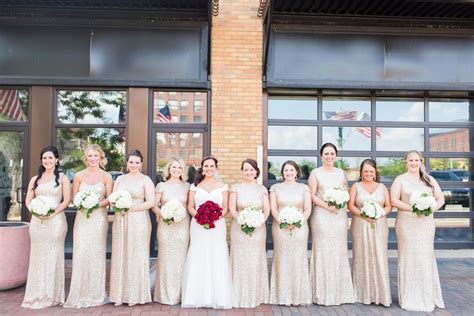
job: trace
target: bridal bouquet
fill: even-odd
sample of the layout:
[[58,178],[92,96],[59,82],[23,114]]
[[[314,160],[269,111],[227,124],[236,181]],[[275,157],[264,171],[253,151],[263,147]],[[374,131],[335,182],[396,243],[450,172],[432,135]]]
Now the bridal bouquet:
[[161,209],[161,215],[162,213],[164,223],[170,225],[172,222],[177,223],[184,219],[186,215],[186,210],[181,202],[177,199],[170,199]]
[[[385,215],[384,209],[383,208],[377,201],[370,199],[366,201],[365,201],[361,209],[361,216],[369,218],[376,220]],[[375,229],[375,223],[371,223],[371,228]]]
[[436,200],[431,192],[427,191],[416,191],[411,194],[409,202],[412,207],[413,212],[419,217],[424,216],[429,216],[437,204]]
[[328,204],[330,206],[334,206],[338,209],[344,208],[346,205],[349,199],[349,195],[347,191],[344,187],[340,186],[339,186],[332,188],[328,189],[325,193],[325,200]]
[[44,196],[38,196],[34,198],[31,201],[29,208],[32,214],[33,215],[39,218],[44,217],[46,217],[53,213],[54,213],[53,201],[51,198]]
[[76,207],[85,214],[87,218],[89,218],[93,211],[99,208],[100,196],[94,192],[90,190],[82,190],[77,193],[74,198],[73,202]]
[[247,235],[251,236],[255,229],[263,224],[265,220],[262,210],[254,206],[250,206],[241,211],[237,219],[238,224],[241,225],[241,230]]
[[132,198],[129,192],[124,190],[120,190],[114,192],[109,195],[108,199],[112,207],[113,211],[117,213],[121,213],[123,215],[127,212],[132,205],[133,203]]
[[198,224],[202,225],[207,230],[215,228],[215,223],[222,215],[222,209],[219,205],[212,201],[208,200],[199,206],[196,213],[195,218]]
[[290,229],[290,235],[291,233],[292,227],[294,227],[301,228],[304,220],[303,214],[295,207],[284,207],[279,213],[278,217],[280,222],[280,229],[283,229],[289,227]]

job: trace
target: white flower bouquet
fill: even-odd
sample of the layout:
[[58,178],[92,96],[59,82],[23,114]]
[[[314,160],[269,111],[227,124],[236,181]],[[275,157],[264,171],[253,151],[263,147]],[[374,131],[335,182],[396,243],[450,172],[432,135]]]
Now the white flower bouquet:
[[90,190],[82,190],[77,193],[74,198],[73,202],[76,207],[85,214],[87,218],[89,218],[93,211],[99,208],[100,196],[94,192]]
[[48,197],[44,196],[37,196],[31,200],[31,202],[29,206],[30,212],[35,216],[39,218],[44,217],[46,217],[53,213],[54,213],[54,204],[52,199]]
[[349,199],[349,195],[347,191],[344,187],[340,186],[339,186],[328,189],[325,193],[325,200],[328,204],[330,206],[334,206],[338,209],[344,208],[346,206]]
[[[365,201],[361,209],[361,216],[369,218],[376,220],[385,215],[385,212],[383,208],[377,201],[370,199],[366,201]],[[374,230],[376,224],[372,223],[371,222],[371,226]]]
[[175,199],[170,199],[161,209],[161,213],[163,217],[163,221],[167,224],[170,225],[172,222],[177,223],[184,219],[186,215],[186,210],[182,203],[179,200]]
[[133,204],[132,198],[129,192],[124,190],[120,190],[114,192],[109,195],[108,199],[112,207],[113,211],[117,213],[121,213],[123,215],[127,212]]
[[[279,213],[280,229],[283,229],[288,227],[292,228],[293,227],[301,228],[304,218],[302,213],[295,207],[284,207]],[[290,235],[291,233],[291,228],[290,230]]]
[[429,216],[433,211],[437,204],[436,200],[431,192],[427,191],[416,191],[411,194],[409,202],[412,207],[413,212],[419,216],[417,217],[425,216]]
[[241,225],[241,230],[246,234],[250,236],[252,235],[256,228],[261,226],[265,221],[264,215],[261,209],[254,206],[249,206],[240,212],[237,219],[238,224]]

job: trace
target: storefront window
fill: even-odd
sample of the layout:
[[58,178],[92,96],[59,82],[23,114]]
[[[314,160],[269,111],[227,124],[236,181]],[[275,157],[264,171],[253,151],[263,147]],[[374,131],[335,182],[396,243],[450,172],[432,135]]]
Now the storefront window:
[[423,99],[405,99],[383,98],[377,98],[376,103],[376,115],[378,121],[394,121],[417,122],[422,122],[424,119],[424,103]]
[[268,149],[309,149],[317,150],[317,127],[307,126],[269,126],[268,131]]
[[325,97],[323,99],[323,120],[340,121],[370,121],[371,117],[371,104],[370,99]]
[[429,146],[431,151],[454,152],[470,152],[471,148],[470,143],[470,136],[469,129],[465,128],[429,128]]
[[474,105],[474,100],[468,100],[446,99],[429,99],[429,117],[431,122],[473,122],[472,113],[470,115],[469,107]]
[[21,122],[28,121],[29,102],[28,95],[28,90],[18,89],[0,89],[0,122]]
[[317,102],[315,98],[301,98],[303,97],[287,98],[271,97],[268,101],[268,118],[271,119],[299,120],[317,119]]
[[336,145],[339,150],[371,150],[371,127],[364,126],[354,127],[344,127],[323,127],[323,143],[330,142]]
[[415,150],[424,151],[424,128],[395,128],[381,127],[380,137],[377,138],[377,142],[376,149],[380,151],[402,151]]
[[[153,122],[158,124],[177,123],[199,123],[206,122],[206,109],[205,104],[207,104],[207,95],[199,92],[187,92],[165,91],[155,91],[153,94]],[[189,104],[193,104],[193,108],[189,107]]]

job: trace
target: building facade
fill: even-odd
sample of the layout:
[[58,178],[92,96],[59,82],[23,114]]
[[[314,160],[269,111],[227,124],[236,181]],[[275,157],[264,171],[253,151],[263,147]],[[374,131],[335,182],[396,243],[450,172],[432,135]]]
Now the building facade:
[[[262,182],[268,186],[282,179],[278,170],[286,159],[296,160],[302,167],[301,181],[306,181],[311,170],[321,164],[318,148],[327,141],[337,144],[340,153],[338,163],[351,181],[357,181],[360,161],[370,157],[377,160],[384,184],[389,186],[394,177],[404,171],[403,155],[407,150],[416,149],[424,153],[427,170],[440,182],[447,201],[444,209],[436,214],[437,232],[434,245],[439,248],[474,248],[473,197],[474,57],[474,5],[468,1],[447,2],[429,1],[342,1],[228,0],[216,1],[5,1],[0,10],[0,213],[2,220],[29,220],[23,201],[28,179],[36,173],[41,147],[53,143],[60,149],[62,171],[71,178],[83,167],[81,153],[85,143],[96,142],[105,149],[109,163],[106,168],[114,178],[123,173],[126,151],[137,147],[144,153],[146,173],[156,182],[161,181],[164,164],[172,156],[182,156],[190,167],[187,176],[191,180],[202,156],[212,153],[219,159],[219,173],[228,184],[240,180],[240,163],[244,158],[255,157],[262,166]],[[66,251],[70,254],[74,211],[67,210],[69,228]],[[390,247],[395,249],[394,212],[390,221]],[[152,255],[156,250],[154,240],[151,246]]]

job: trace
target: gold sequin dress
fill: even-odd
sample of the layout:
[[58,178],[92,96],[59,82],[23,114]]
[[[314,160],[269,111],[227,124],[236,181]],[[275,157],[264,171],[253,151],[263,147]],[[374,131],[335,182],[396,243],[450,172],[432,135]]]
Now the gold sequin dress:
[[[28,275],[24,299],[21,306],[25,308],[38,309],[53,306],[64,303],[65,295],[64,247],[67,230],[66,215],[62,212],[42,222],[37,217],[32,216],[29,229],[31,244],[30,257]],[[54,201],[54,208],[62,202],[62,186],[59,179],[59,187],[53,179],[52,181],[38,185],[35,191],[35,196],[46,196],[50,198]]]
[[[266,250],[266,228],[265,223],[260,227],[256,228],[254,232],[249,236],[242,231],[240,226],[234,218],[231,225],[230,237],[231,241],[231,248],[230,255],[234,293],[233,307],[248,308],[253,308],[263,303],[265,304],[269,302],[269,285],[267,261]],[[257,184],[246,184],[240,183],[232,186],[231,191],[237,193],[237,211],[239,212],[247,207],[254,206],[260,209],[263,209],[263,197],[268,195],[267,189],[263,185]]]
[[[70,290],[64,307],[71,307],[75,308],[90,307],[101,305],[106,302],[106,294],[105,290],[106,282],[106,248],[108,224],[106,207],[94,210],[88,219],[83,212],[78,211],[75,218],[73,238],[73,260]],[[105,185],[100,182],[92,185],[82,182],[78,190],[90,190],[96,193],[100,196],[100,200],[104,199],[105,193]]]
[[[151,302],[151,295],[149,275],[149,260],[151,229],[150,215],[148,210],[142,211],[133,211],[129,212],[124,215],[116,214],[114,219],[112,235],[112,252],[110,278],[110,299],[117,306],[127,302],[129,305],[142,304]],[[149,196],[145,197],[145,182],[149,182],[153,185],[150,178],[142,174],[139,179],[133,179],[128,175],[118,177],[115,190],[127,190],[131,195],[135,206],[146,201],[154,201],[153,191]]]
[[[420,217],[413,213],[405,211],[397,211],[396,231],[398,250],[398,287],[399,303],[402,309],[413,311],[422,311],[429,312],[433,311],[435,307],[444,308],[444,304],[440,284],[434,248],[435,225],[433,215]],[[400,180],[402,184],[401,191],[401,200],[409,204],[410,195],[415,191],[420,190],[431,190],[421,181],[416,182],[402,175]]]
[[[389,271],[388,264],[388,228],[386,216],[381,217],[376,221],[375,228],[372,228],[370,223],[362,218],[357,216],[353,216],[351,225],[353,250],[352,273],[355,301],[365,304],[375,303],[390,306],[392,301],[391,297]],[[356,189],[356,193],[355,204],[360,210],[366,201],[370,199],[377,201],[382,207],[385,205],[384,188],[384,184],[378,184],[376,190],[371,194],[359,183],[355,183]]]
[[[308,262],[307,249],[309,230],[307,222],[303,223],[301,228],[296,228],[291,232],[287,229],[280,229],[279,224],[274,220],[272,226],[273,248],[273,261],[271,274],[270,293],[270,303],[284,305],[311,305],[311,293]],[[274,192],[277,200],[278,210],[288,207],[296,207],[303,213],[305,191],[309,192],[308,186],[300,183],[289,184],[285,183],[279,183],[274,185],[270,188],[270,192]]]
[[[347,244],[348,221],[346,208],[341,209],[336,213],[331,212],[321,207],[313,206],[310,222],[312,233],[312,253],[310,266],[312,287],[312,298],[313,302],[319,305],[338,305],[346,303],[354,303],[354,296]],[[328,172],[320,168],[312,170],[313,175],[316,179],[318,187],[317,195],[323,201],[325,190],[342,185],[347,187],[347,181],[344,172],[340,169]]]
[[[186,210],[186,217],[177,223],[166,224],[160,216],[157,229],[158,251],[156,277],[156,281],[153,300],[162,304],[172,305],[179,304],[181,300],[181,285],[189,242],[189,233],[190,217]],[[168,182],[162,182],[157,184],[156,191],[162,193],[160,203],[163,207],[169,200],[176,199],[182,203],[184,208],[186,208],[189,184],[185,182],[176,183]]]

